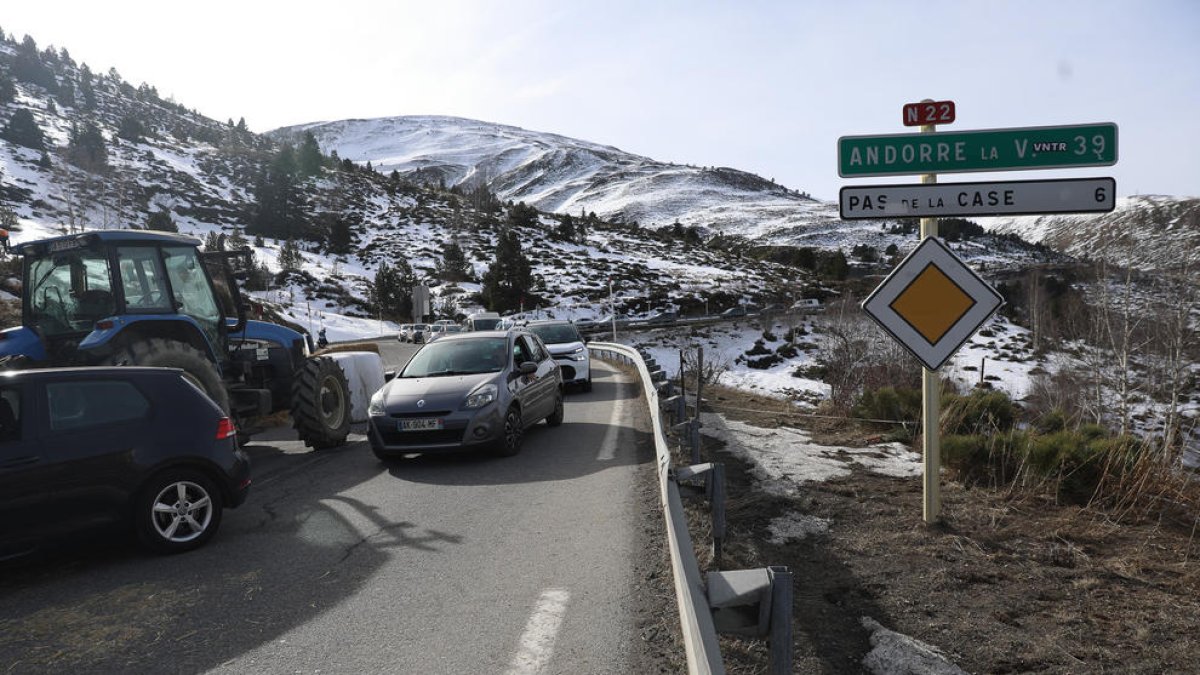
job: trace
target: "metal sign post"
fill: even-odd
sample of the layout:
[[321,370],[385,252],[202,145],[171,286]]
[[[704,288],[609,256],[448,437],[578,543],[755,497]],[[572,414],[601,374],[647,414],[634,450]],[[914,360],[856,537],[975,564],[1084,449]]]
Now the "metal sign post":
[[[922,376],[923,417],[922,421],[923,451],[923,519],[926,524],[934,523],[940,516],[940,443],[939,432],[940,410],[940,380],[937,369],[923,368]],[[920,219],[920,235],[922,241],[938,235],[937,218],[925,217]],[[938,181],[935,173],[921,175],[921,184],[934,184]],[[934,123],[921,126],[921,134],[933,134],[936,129]]]

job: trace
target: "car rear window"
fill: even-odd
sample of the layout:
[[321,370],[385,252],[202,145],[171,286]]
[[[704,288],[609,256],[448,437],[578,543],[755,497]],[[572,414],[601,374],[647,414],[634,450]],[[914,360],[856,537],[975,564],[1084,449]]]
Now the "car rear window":
[[53,382],[45,384],[51,431],[75,431],[120,422],[145,418],[149,414],[150,404],[146,397],[130,382],[119,380],[91,380],[79,382]]

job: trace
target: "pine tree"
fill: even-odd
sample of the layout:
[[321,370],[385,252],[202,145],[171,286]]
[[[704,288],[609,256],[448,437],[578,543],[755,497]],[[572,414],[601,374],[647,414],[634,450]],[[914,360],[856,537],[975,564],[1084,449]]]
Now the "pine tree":
[[353,243],[353,232],[348,222],[342,217],[332,214],[325,214],[328,225],[328,248],[331,253],[338,254],[348,254],[352,251]]
[[557,237],[565,241],[573,242],[577,236],[577,232],[574,219],[568,214],[564,214],[561,218],[558,226],[556,232]]
[[57,80],[52,70],[44,63],[35,43],[32,38],[27,35],[22,43],[18,48],[15,56],[12,60],[10,68],[11,74],[16,80],[38,85],[42,87],[52,94],[57,92]]
[[588,228],[588,220],[581,216],[575,223],[576,234],[578,238],[579,243],[587,244]]
[[297,270],[301,269],[303,262],[303,257],[296,243],[292,238],[288,238],[281,247],[278,257],[278,263],[283,271]]
[[469,281],[471,277],[471,267],[461,247],[456,240],[444,245],[442,259],[438,262],[437,269],[438,277],[444,281],[453,282]]
[[296,183],[296,167],[294,151],[290,145],[284,145],[256,181],[254,191],[255,197],[248,229],[251,233],[281,238],[289,238],[305,235],[308,221],[303,209],[302,198]]
[[229,237],[226,243],[227,250],[234,251],[240,251],[250,249],[249,244],[239,227],[235,226],[232,233]]
[[499,234],[494,262],[485,274],[480,294],[487,309],[500,312],[516,310],[521,306],[523,298],[528,295],[533,283],[531,264],[521,250],[519,237],[515,230],[506,228]]
[[523,201],[509,207],[508,220],[510,226],[517,227],[532,227],[537,225],[538,221],[538,212],[534,207],[526,205]]
[[220,242],[218,234],[216,231],[210,231],[206,236],[204,242],[204,248],[206,251],[213,252],[220,250]]
[[6,104],[14,101],[17,93],[14,82],[6,75],[0,74],[0,104]]
[[37,150],[44,150],[45,146],[43,133],[29,110],[23,108],[16,111],[1,133],[0,137],[13,143],[25,147]]
[[178,232],[178,228],[171,217],[170,212],[163,210],[152,212],[147,220],[146,229],[169,232]]
[[17,215],[13,209],[7,205],[0,204],[0,227],[11,232],[20,231],[21,229]]
[[67,158],[72,164],[92,173],[103,173],[107,168],[107,147],[102,133],[96,123],[89,120],[84,125],[83,129],[73,128],[67,150]]
[[311,131],[306,131],[297,152],[296,161],[299,176],[303,178],[319,175],[324,163],[324,157],[314,136]]
[[141,141],[144,133],[144,125],[136,115],[128,114],[120,120],[118,127],[117,136],[134,143]]
[[377,271],[374,284],[374,299],[377,309],[385,318],[406,320],[411,316],[412,310],[411,290],[415,283],[415,275],[406,259],[400,258],[394,268],[382,263]]

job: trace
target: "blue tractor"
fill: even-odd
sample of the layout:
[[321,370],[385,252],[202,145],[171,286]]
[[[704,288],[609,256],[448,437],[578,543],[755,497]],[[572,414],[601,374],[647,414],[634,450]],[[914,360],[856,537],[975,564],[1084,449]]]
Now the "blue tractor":
[[14,245],[13,251],[23,257],[22,326],[0,331],[0,364],[9,368],[105,365],[178,367],[236,421],[244,439],[257,418],[288,409],[301,439],[314,449],[342,446],[348,436],[351,416],[349,386],[342,370],[330,356],[313,356],[310,336],[284,326],[247,319],[231,263],[246,252],[200,252],[197,238],[159,232],[118,230],[87,232]]

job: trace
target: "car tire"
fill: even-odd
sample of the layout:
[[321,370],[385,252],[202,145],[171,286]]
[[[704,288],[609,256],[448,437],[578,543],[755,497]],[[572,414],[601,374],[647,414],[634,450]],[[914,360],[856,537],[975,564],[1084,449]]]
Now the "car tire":
[[497,442],[496,453],[501,456],[508,457],[517,455],[520,451],[523,440],[524,428],[520,410],[514,406],[508,409],[504,418],[502,435]]
[[549,427],[555,427],[559,426],[563,423],[565,411],[564,410],[564,399],[562,389],[558,389],[555,405],[553,412],[545,418],[546,422]]
[[317,450],[344,445],[350,429],[351,419],[351,398],[346,377],[342,369],[332,357],[324,356],[307,359],[294,379],[291,412],[294,426],[301,440],[310,447]]
[[212,481],[201,472],[189,469],[172,469],[154,476],[140,492],[135,504],[134,525],[140,544],[155,552],[165,554],[181,553],[199,548],[214,536],[220,525],[223,507],[223,497]]

